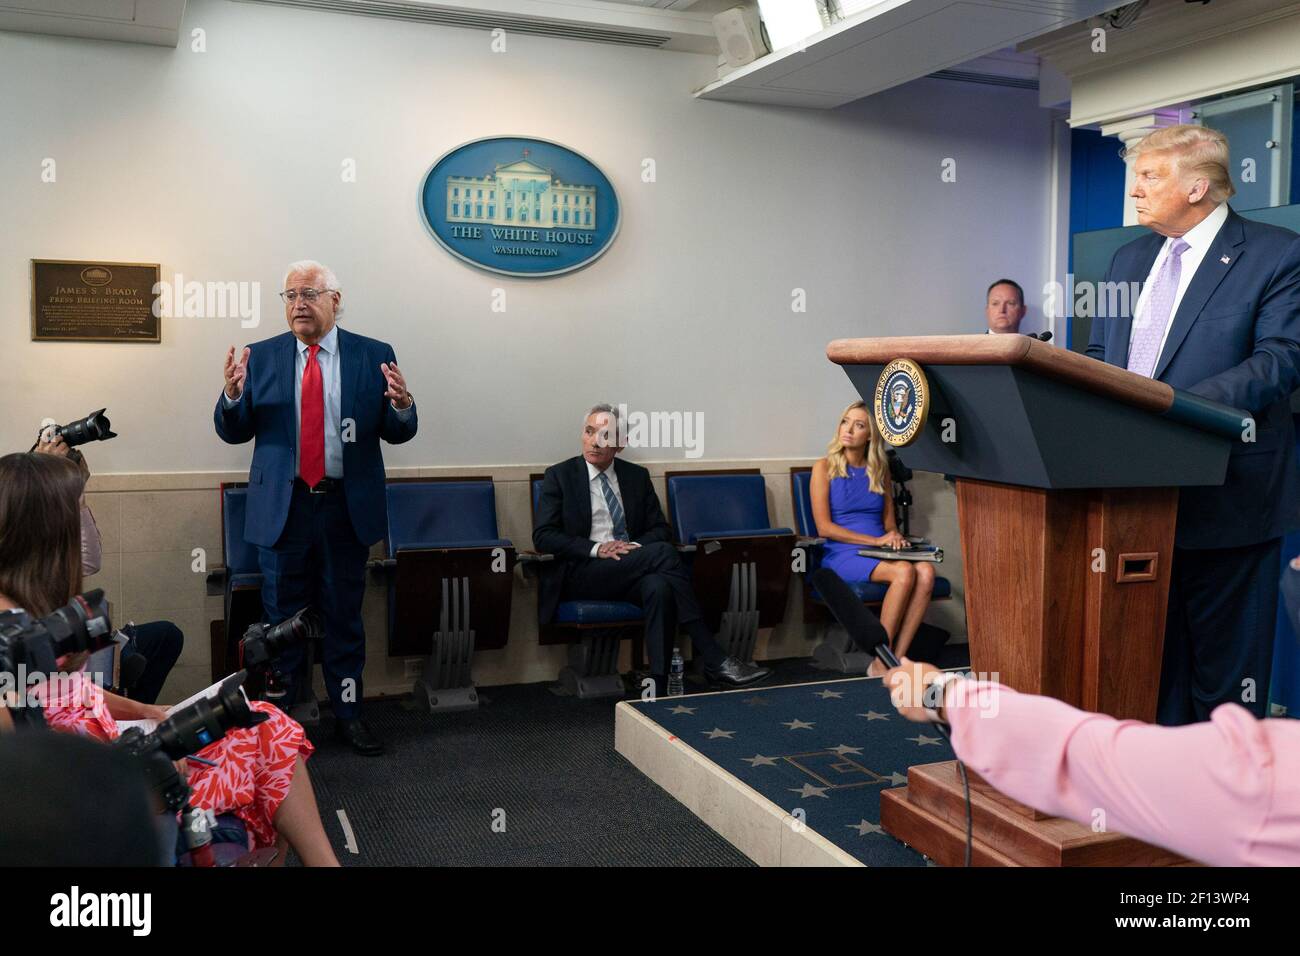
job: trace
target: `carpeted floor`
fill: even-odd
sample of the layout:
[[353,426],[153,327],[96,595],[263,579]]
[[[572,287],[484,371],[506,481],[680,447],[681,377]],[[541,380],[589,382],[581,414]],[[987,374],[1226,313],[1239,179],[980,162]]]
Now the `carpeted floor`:
[[[368,702],[365,717],[389,748],[380,758],[362,758],[334,741],[329,714],[309,734],[318,747],[309,764],[322,819],[343,865],[425,866],[429,865],[748,866],[751,862],[613,750],[614,701],[583,701],[557,695],[547,683],[481,689],[481,707],[475,712],[430,716],[414,710],[408,698]],[[802,659],[775,663],[777,672],[764,686],[826,680],[832,676]],[[951,659],[945,666],[959,665],[962,646]]]
[[923,866],[925,858],[885,832],[880,825],[880,793],[907,783],[907,769],[916,764],[955,759],[950,747],[932,725],[910,723],[898,715],[880,679],[862,677],[850,679],[837,678],[820,682],[634,703],[634,707],[668,733],[706,757],[714,765],[796,818],[867,866]]

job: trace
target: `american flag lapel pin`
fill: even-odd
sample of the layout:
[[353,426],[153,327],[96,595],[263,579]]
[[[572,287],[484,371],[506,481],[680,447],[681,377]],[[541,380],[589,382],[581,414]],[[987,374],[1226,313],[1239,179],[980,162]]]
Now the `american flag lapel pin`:
[[1230,263],[1231,259],[1228,255],[1222,256],[1220,262],[1226,265]]

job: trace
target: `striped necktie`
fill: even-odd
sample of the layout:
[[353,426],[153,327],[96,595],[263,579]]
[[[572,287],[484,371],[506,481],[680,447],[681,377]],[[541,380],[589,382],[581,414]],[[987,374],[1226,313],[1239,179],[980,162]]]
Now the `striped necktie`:
[[624,541],[628,540],[624,511],[613,489],[605,472],[600,472],[599,477],[603,494],[612,520],[615,539]]

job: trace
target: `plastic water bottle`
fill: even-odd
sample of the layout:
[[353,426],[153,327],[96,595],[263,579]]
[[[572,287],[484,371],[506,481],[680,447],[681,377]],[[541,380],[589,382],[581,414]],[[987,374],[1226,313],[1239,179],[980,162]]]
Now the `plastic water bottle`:
[[676,696],[682,696],[684,692],[683,676],[684,672],[684,661],[679,648],[674,647],[669,671],[667,690],[667,695],[671,697]]

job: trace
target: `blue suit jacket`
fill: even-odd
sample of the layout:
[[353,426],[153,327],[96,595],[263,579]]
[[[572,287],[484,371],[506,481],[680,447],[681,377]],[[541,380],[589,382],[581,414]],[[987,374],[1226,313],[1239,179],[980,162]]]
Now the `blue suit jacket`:
[[[295,474],[297,423],[295,404],[295,335],[286,333],[252,344],[242,399],[228,411],[219,395],[214,414],[216,433],[226,442],[236,444],[255,439],[247,496],[245,536],[251,544],[272,547],[285,527]],[[413,405],[408,420],[403,423],[384,394],[387,386],[379,364],[396,360],[390,345],[339,328],[341,417],[355,422],[354,440],[343,442],[344,488],[351,522],[360,541],[370,545],[386,533],[385,474],[379,439],[399,445],[415,436],[418,422]]]
[[[1289,230],[1248,220],[1230,212],[1195,273],[1178,307],[1153,377],[1170,385],[1254,414],[1257,440],[1233,445],[1223,486],[1185,487],[1181,489],[1176,544],[1186,548],[1226,548],[1262,543],[1300,525],[1300,484],[1295,461],[1295,431],[1288,396],[1300,386],[1300,236]],[[1127,363],[1135,295],[1122,315],[1094,319],[1087,355],[1124,368]],[[1122,246],[1113,257],[1105,280],[1109,282],[1144,283],[1165,239],[1154,233]]]

